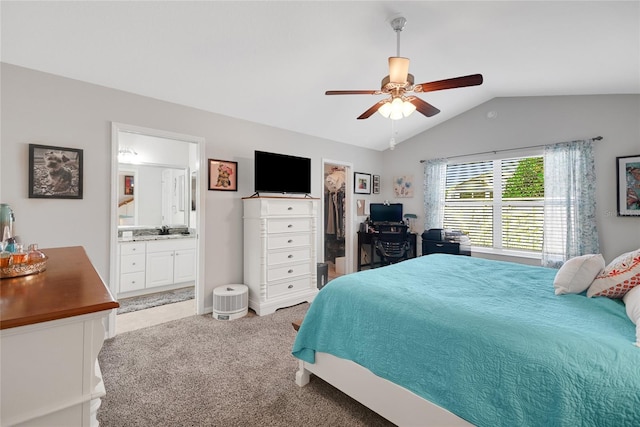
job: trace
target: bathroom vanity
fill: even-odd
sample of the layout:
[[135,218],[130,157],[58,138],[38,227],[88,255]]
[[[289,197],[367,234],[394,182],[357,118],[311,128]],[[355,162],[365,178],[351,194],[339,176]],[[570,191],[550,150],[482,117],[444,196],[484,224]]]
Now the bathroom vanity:
[[178,288],[194,282],[196,278],[196,240],[194,236],[185,236],[178,234],[172,235],[151,235],[134,237],[129,241],[120,240],[118,245],[119,273],[119,283],[118,294],[120,298],[139,295]]

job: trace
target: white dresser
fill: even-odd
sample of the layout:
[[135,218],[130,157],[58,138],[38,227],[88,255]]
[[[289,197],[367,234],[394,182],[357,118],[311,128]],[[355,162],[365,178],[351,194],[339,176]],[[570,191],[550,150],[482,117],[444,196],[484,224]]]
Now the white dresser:
[[316,254],[316,227],[318,200],[310,198],[259,197],[243,198],[244,208],[244,282],[249,288],[249,306],[259,315],[274,313],[276,309],[290,306],[303,302],[311,302],[317,293]]

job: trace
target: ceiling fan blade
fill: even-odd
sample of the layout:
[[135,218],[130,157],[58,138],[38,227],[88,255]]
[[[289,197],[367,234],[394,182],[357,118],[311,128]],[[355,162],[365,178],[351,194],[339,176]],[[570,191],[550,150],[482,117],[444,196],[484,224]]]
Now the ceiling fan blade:
[[358,117],[356,118],[359,120],[366,119],[368,118],[376,112],[387,100],[382,100],[375,104],[363,113]]
[[409,67],[409,59],[402,57],[389,57],[389,78],[390,82],[399,84],[403,84],[407,82],[407,79]]
[[423,100],[416,97],[412,96],[405,99],[415,106],[417,111],[424,115],[428,117],[434,116],[440,112],[440,110]]
[[382,94],[382,92],[378,90],[331,90],[325,92],[325,95],[350,95],[367,94],[371,95]]
[[481,74],[470,75],[448,79],[425,83],[414,85],[414,92],[429,92],[448,89],[463,87],[473,86],[482,84],[483,78]]

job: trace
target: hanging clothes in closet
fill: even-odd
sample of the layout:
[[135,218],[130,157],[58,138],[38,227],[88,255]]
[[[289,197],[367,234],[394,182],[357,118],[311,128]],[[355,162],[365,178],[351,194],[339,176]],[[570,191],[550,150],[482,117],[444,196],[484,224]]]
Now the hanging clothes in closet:
[[327,206],[327,211],[325,227],[325,234],[334,235],[337,240],[344,239],[345,235],[344,213],[345,191],[345,171],[334,167],[334,169],[325,179],[325,186],[326,190],[325,197],[325,206]]

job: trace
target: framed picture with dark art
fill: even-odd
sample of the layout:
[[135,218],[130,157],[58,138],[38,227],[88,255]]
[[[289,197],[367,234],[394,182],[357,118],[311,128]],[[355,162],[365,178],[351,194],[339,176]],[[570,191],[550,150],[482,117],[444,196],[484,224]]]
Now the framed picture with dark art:
[[371,194],[371,174],[362,173],[358,172],[354,172],[354,192],[358,194]]
[[380,192],[380,175],[373,175],[373,194],[379,194]]
[[29,144],[29,157],[28,178],[29,198],[77,199],[83,199],[83,150],[79,149],[40,145],[34,144]]
[[640,153],[639,155],[616,157],[617,185],[617,201],[618,207],[617,212],[618,216],[631,216],[640,217]]
[[226,191],[237,191],[237,162],[213,159],[209,159],[208,164],[209,190]]

